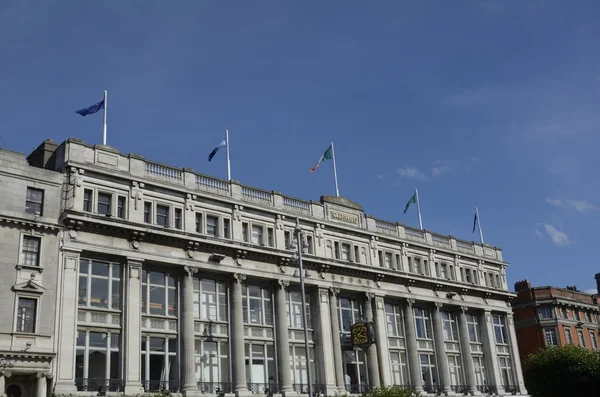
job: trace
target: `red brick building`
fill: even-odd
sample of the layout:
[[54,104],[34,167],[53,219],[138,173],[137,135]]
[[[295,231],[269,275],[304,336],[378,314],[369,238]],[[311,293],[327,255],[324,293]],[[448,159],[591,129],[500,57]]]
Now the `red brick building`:
[[[572,344],[585,347],[589,349],[598,349],[600,342],[599,328],[600,316],[600,307],[598,303],[597,296],[579,291],[573,286],[563,288],[547,286],[541,287],[531,287],[530,281],[525,280],[515,283],[515,290],[517,297],[513,302],[514,319],[520,355],[522,360],[539,349],[554,345],[564,346],[568,344]],[[600,272],[595,278],[600,289]]]

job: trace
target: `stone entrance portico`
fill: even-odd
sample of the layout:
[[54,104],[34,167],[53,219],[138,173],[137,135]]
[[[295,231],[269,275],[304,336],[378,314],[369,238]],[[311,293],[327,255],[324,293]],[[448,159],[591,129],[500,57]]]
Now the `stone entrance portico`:
[[30,397],[46,397],[50,395],[51,381],[52,377],[51,368],[51,361],[54,356],[26,355],[14,355],[8,354],[0,357],[0,396]]

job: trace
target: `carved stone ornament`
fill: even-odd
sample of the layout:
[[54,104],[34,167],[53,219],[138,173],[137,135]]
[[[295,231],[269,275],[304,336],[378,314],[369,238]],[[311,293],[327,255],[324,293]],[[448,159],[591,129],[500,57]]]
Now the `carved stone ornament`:
[[278,284],[281,288],[285,289],[289,287],[290,283],[288,280],[278,280]]
[[463,313],[467,313],[469,308],[467,307],[469,306],[462,305],[461,307],[460,305],[460,309]]
[[412,298],[407,298],[406,300],[409,307],[411,307],[415,304],[416,300]]
[[10,371],[9,371],[3,370],[5,371],[0,371],[0,376],[2,376],[6,378],[10,378],[12,376],[12,372]]
[[139,250],[140,246],[141,245],[139,241],[135,240],[134,239],[131,243],[131,247],[134,249]]
[[329,288],[331,289],[329,289],[332,295],[337,297],[339,295],[340,291],[340,289],[339,288],[331,287]]
[[237,273],[233,274],[233,277],[236,282],[241,283],[246,280],[247,276],[244,274]]
[[76,230],[71,229],[71,230],[68,231],[68,235],[70,239],[75,240],[77,240],[78,234]]
[[438,311],[443,307],[443,303],[441,302],[435,302],[434,304],[436,308]]
[[189,277],[193,276],[193,274],[197,273],[199,269],[197,267],[189,266],[185,265],[187,266],[184,266],[184,271],[185,271],[187,276]]
[[368,293],[365,293],[366,298],[368,302],[370,302],[375,298],[375,294],[370,292],[366,292]]

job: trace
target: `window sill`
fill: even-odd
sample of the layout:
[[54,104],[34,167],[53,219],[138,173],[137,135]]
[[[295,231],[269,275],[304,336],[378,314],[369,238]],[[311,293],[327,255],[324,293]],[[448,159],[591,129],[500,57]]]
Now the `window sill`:
[[123,312],[119,309],[110,309],[106,308],[94,307],[78,305],[78,310],[94,311],[98,312],[107,313],[120,314]]
[[30,270],[37,271],[40,273],[44,272],[43,271],[43,267],[39,266],[23,265],[20,264],[15,267],[19,270]]

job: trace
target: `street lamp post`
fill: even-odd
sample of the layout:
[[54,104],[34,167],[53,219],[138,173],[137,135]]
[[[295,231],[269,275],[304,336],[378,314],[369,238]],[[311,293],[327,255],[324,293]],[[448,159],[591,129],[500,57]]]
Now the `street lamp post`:
[[300,285],[301,289],[302,303],[301,311],[302,309],[304,340],[308,388],[308,393],[309,397],[313,397],[313,393],[310,370],[310,355],[308,339],[308,333],[306,311],[305,289],[304,282],[304,273],[302,259],[303,240],[302,239],[299,218],[296,218],[296,227],[294,231],[296,236],[295,243],[296,252],[299,269]]

